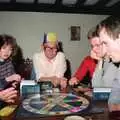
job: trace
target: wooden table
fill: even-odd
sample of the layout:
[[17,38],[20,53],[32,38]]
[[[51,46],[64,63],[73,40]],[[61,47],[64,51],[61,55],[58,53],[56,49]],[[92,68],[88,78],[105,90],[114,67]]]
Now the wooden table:
[[[111,116],[110,117],[114,115],[114,117],[117,113],[116,114],[114,113],[109,115],[108,110],[107,103],[107,101],[93,101],[92,103],[93,107],[96,106],[97,108],[101,108],[104,109],[104,112],[99,113],[95,114],[94,113],[90,114],[78,114],[76,113],[72,115],[79,115],[84,117],[85,118],[87,119],[85,120],[109,120],[109,116]],[[57,116],[59,115],[55,116],[43,117],[30,117],[26,118],[23,116],[16,117],[16,113],[18,111],[14,111],[16,112],[14,113],[6,118],[1,119],[4,120],[14,120],[12,119],[19,120],[64,120],[65,117],[69,115],[61,115]],[[69,91],[68,87],[67,89],[61,91],[64,93],[68,92]],[[117,119],[110,119],[113,120],[119,120]],[[18,106],[19,108],[19,103]],[[79,94],[78,92],[77,94]]]
[[[83,116],[83,117],[87,119],[85,120],[109,120],[108,117],[108,112],[106,104],[106,101],[102,101],[101,103],[101,101],[97,101],[94,105],[100,107],[101,108],[105,108],[105,111],[100,113],[95,114],[93,113],[94,114],[82,115],[82,114],[79,116]],[[61,116],[57,116],[43,117],[30,117],[26,118],[22,116],[17,117],[16,120],[64,120],[65,117],[70,115],[59,115]],[[72,114],[74,115],[78,115],[80,114],[75,113],[77,114]]]
[[[75,113],[72,115],[78,115],[82,116],[86,118],[86,120],[109,120],[108,117],[108,112],[107,101],[93,101],[92,104],[93,109],[95,105],[97,108],[105,109],[104,110],[103,112],[100,112],[96,114],[94,113],[88,114],[84,113],[86,114],[81,114]],[[58,116],[53,116],[45,117],[47,116],[43,117],[44,116],[40,117],[41,116],[37,117],[30,117],[18,116],[17,115],[16,120],[64,120],[65,117],[69,115],[56,115]],[[67,93],[71,90],[68,88],[63,90],[60,92]],[[78,92],[77,95],[80,95]]]

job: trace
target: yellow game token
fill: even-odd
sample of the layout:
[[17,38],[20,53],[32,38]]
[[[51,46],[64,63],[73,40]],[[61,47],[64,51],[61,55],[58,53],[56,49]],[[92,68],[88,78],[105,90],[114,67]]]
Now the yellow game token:
[[17,107],[17,105],[8,105],[10,106],[6,106],[0,110],[0,117],[6,117],[10,115],[11,113],[12,115],[12,113]]

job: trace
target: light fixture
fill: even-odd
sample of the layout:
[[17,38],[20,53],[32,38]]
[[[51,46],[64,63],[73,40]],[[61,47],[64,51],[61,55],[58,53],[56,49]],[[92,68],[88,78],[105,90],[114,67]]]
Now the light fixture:
[[77,0],[62,0],[62,4],[65,5],[72,5],[76,4]]
[[50,4],[54,4],[56,0],[38,0],[38,3]]
[[33,3],[35,1],[33,0],[16,0],[16,2],[23,3]]
[[95,5],[96,3],[100,1],[101,0],[86,0],[84,4],[85,5]]
[[10,0],[0,0],[0,2],[10,2]]
[[115,4],[120,1],[120,0],[112,0],[106,4],[106,7],[110,7],[114,5]]

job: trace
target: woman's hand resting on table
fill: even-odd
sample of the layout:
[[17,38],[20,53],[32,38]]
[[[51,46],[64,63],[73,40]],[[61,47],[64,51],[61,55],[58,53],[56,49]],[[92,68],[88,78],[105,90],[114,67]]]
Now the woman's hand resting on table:
[[67,79],[63,77],[60,78],[55,76],[54,78],[53,76],[53,79],[51,81],[55,88],[56,87],[58,86],[56,85],[60,85],[61,89],[66,88],[67,84]]
[[73,86],[78,84],[78,79],[76,77],[72,77],[69,81],[69,85]]
[[8,88],[4,90],[1,90],[0,93],[0,100],[1,100],[7,103],[14,103],[17,96],[17,91],[12,87]]

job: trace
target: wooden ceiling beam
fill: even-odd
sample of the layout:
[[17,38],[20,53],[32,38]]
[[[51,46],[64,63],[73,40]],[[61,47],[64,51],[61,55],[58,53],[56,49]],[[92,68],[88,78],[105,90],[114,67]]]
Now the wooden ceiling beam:
[[109,3],[110,0],[98,0],[100,1],[96,3],[95,6],[97,8],[104,8],[107,3]]
[[[107,15],[116,14],[116,10],[119,11],[120,7],[120,1],[116,6],[115,5],[113,9],[105,7],[103,8],[96,9],[96,5],[92,6],[85,6],[84,4],[85,0],[78,0],[76,4],[77,5],[71,6],[73,7],[69,6],[62,5],[62,0],[56,0],[55,3],[56,4],[46,4],[38,3],[38,0],[34,0],[34,3],[30,4],[32,3],[19,3],[15,1],[17,0],[11,0],[10,3],[2,3],[1,1],[0,6],[0,11],[19,11],[36,12],[48,12],[63,13],[67,13],[84,14],[92,14]],[[101,3],[101,5],[107,3],[107,0],[104,0],[104,3]]]
[[78,7],[83,6],[86,0],[77,0],[75,7],[80,8]]

